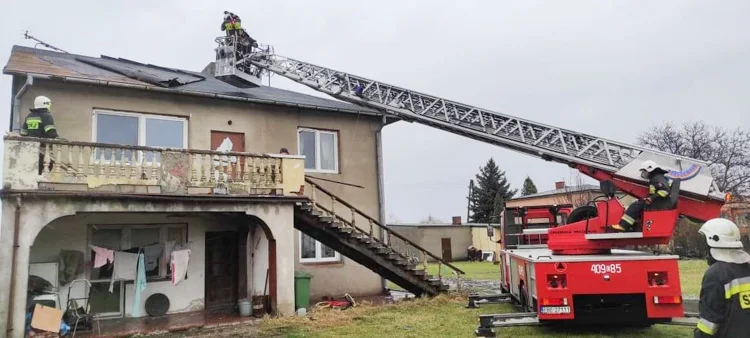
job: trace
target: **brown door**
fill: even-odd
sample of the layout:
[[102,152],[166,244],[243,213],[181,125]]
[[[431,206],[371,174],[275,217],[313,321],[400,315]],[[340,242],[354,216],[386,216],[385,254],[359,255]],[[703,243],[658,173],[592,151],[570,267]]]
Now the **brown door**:
[[[211,130],[211,150],[218,150],[227,138],[231,143],[231,148],[227,151],[238,152],[245,152],[245,134],[243,133],[228,132],[222,131],[217,131]],[[219,163],[219,158],[215,157],[213,162],[216,164],[220,163],[227,166],[225,169],[232,177],[234,168],[230,168],[229,165],[237,162],[237,157],[222,157]],[[240,159],[241,170],[244,170],[244,159]]]
[[447,262],[453,261],[452,260],[451,239],[452,238],[442,238],[441,240],[442,254],[442,259]]
[[207,311],[214,312],[232,312],[237,304],[238,296],[237,294],[238,288],[237,282],[238,278],[238,250],[237,233],[229,231],[221,232],[205,232],[205,307]]

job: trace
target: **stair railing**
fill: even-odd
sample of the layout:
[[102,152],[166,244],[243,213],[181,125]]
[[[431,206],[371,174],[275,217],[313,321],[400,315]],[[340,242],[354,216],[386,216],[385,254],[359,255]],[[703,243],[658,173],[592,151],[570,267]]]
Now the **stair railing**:
[[[451,264],[400,234],[391,230],[364,212],[321,186],[316,182],[306,177],[305,181],[311,189],[305,189],[305,193],[311,200],[313,206],[338,222],[345,228],[350,228],[355,237],[365,237],[372,243],[376,243],[389,250],[391,254],[395,254],[406,260],[408,265],[417,265],[422,264],[426,273],[428,266],[428,257],[438,264],[438,278],[442,279],[442,267],[450,268],[459,279],[465,272]],[[377,234],[376,229],[383,233],[382,240]]]

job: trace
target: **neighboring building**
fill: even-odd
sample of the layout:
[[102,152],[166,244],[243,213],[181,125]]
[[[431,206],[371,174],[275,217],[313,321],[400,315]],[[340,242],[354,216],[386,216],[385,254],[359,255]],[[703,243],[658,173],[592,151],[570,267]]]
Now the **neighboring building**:
[[[490,239],[487,235],[487,224],[462,224],[460,216],[455,216],[452,223],[428,224],[421,224],[393,223],[388,225],[389,228],[431,252],[442,255],[442,259],[446,261],[462,261],[468,259],[468,249],[471,245],[484,252],[495,252],[499,247],[497,243],[491,243]],[[499,239],[499,231],[496,231],[494,237]],[[393,243],[397,243],[398,239],[392,239]],[[428,262],[434,259],[428,257]]]
[[601,195],[599,186],[585,184],[574,186],[566,186],[565,182],[555,182],[555,189],[528,195],[516,197],[506,202],[506,207],[539,206],[565,204],[572,204],[576,207],[582,205],[591,200],[596,196]]
[[[50,172],[37,175],[38,152],[49,144],[17,137],[6,137],[0,255],[0,324],[5,324],[9,301],[14,300],[14,309],[22,309],[29,266],[41,275],[57,262],[62,249],[83,257],[74,264],[80,272],[59,276],[61,303],[66,304],[67,282],[77,277],[92,280],[94,291],[107,295],[92,303],[93,311],[114,316],[145,316],[144,303],[151,293],[164,293],[170,300],[169,313],[233,307],[239,298],[268,294],[276,312],[290,315],[294,310],[294,270],[304,270],[312,273],[311,297],[342,294],[371,295],[383,291],[382,277],[295,230],[294,204],[299,201],[304,178],[324,178],[318,184],[378,220],[383,212],[378,152],[381,127],[392,121],[371,110],[344,103],[270,87],[236,88],[205,73],[176,70],[105,56],[98,58],[14,46],[3,74],[13,76],[12,95],[17,98],[10,124],[17,129],[37,95],[49,96],[57,129],[63,140],[46,150],[57,163]],[[192,249],[185,281],[173,286],[166,250],[148,273],[148,286],[133,310],[133,282],[114,282],[114,292],[107,292],[111,273],[91,267],[91,245],[121,250],[174,241]],[[21,330],[24,314],[13,313],[14,328]],[[282,146],[290,150],[291,156],[274,155]],[[14,296],[8,295],[12,278],[16,284]],[[363,188],[333,183],[328,180],[350,183]],[[14,232],[20,246],[13,248]],[[82,290],[74,290],[73,295],[79,297]]]

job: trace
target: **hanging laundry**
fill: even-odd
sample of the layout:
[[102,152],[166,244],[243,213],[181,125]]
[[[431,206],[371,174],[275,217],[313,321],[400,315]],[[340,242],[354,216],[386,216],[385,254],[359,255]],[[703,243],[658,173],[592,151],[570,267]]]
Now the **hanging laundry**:
[[164,250],[165,254],[163,259],[164,263],[168,266],[170,265],[171,258],[171,254],[174,250],[174,249],[176,242],[175,240],[169,240],[171,241],[166,241],[164,244]]
[[189,262],[190,250],[180,250],[172,252],[171,260],[172,282],[173,285],[176,285],[184,279],[187,272]]
[[112,250],[96,246],[90,245],[90,247],[95,254],[94,259],[94,268],[99,268],[105,265],[114,261],[114,251]]
[[154,244],[149,246],[143,247],[143,251],[145,256],[145,271],[151,271],[158,267],[159,258],[162,256],[163,248],[163,244]]
[[133,280],[136,278],[136,274],[139,255],[134,253],[129,253],[120,251],[116,251],[114,255],[114,268],[110,285],[109,292],[112,293],[113,291],[113,286],[116,280]]
[[146,269],[147,265],[145,262],[145,254],[141,253],[142,254],[138,254],[138,264],[134,287],[134,293],[132,309],[133,317],[140,317],[140,304],[141,294],[146,288]]

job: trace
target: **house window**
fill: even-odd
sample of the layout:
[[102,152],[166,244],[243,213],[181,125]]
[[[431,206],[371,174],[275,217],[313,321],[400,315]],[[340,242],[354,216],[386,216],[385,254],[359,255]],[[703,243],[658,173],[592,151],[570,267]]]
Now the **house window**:
[[335,262],[340,261],[340,254],[332,249],[324,245],[306,234],[300,232],[300,262],[304,263],[309,262]]
[[[92,226],[88,244],[118,251],[135,252],[142,248],[146,248],[155,245],[162,245],[161,254],[153,259],[146,258],[146,273],[147,279],[161,279],[171,277],[171,270],[169,262],[169,253],[163,250],[163,244],[173,240],[177,246],[186,243],[187,235],[186,231],[187,227],[183,224],[165,224],[163,225],[144,225],[112,226],[108,225]],[[111,278],[112,272],[112,265],[108,264],[99,268],[91,268],[90,279],[94,280],[107,279]]]
[[[93,116],[93,142],[125,145],[172,148],[187,148],[187,120],[183,118],[155,115],[99,110],[95,110]],[[121,160],[123,155],[121,150],[115,150],[115,160]],[[132,153],[127,149],[124,154],[125,161],[130,161]],[[104,154],[106,160],[111,160],[111,150],[107,149]],[[146,161],[151,162],[154,154],[147,151]],[[142,152],[138,152],[136,161],[141,161],[143,156]],[[100,158],[100,149],[96,149],[96,159]]]
[[298,129],[298,147],[300,154],[305,156],[305,170],[309,172],[332,173],[338,173],[338,136],[337,132],[331,131],[326,131],[304,128]]

